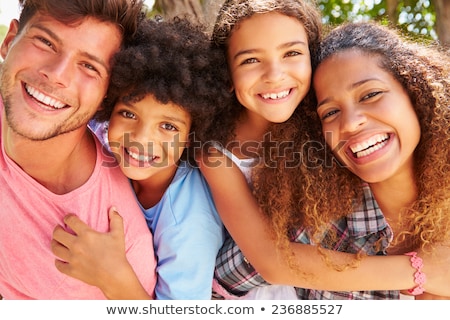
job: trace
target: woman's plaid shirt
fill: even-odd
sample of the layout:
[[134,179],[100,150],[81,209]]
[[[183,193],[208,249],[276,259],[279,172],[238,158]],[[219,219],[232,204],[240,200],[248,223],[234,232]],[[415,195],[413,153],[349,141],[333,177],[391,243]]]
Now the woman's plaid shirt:
[[[353,213],[331,224],[331,228],[337,233],[338,239],[330,249],[351,253],[364,252],[369,255],[383,254],[392,240],[393,234],[372,194],[368,185],[364,185],[364,198],[362,203],[356,207]],[[269,285],[254,269],[248,262],[232,239],[228,237],[218,255],[216,264],[215,277],[219,284],[231,294],[242,297],[250,290],[256,287]],[[296,288],[298,299],[400,299],[399,291],[368,291],[336,292]],[[312,243],[305,229],[299,229],[293,237],[293,241],[308,244]],[[379,250],[375,251],[376,246]]]

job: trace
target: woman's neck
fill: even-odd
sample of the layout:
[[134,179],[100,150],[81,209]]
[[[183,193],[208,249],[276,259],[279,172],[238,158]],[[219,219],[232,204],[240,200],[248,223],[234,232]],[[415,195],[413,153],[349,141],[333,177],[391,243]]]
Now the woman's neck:
[[[418,193],[414,175],[412,171],[402,173],[383,182],[369,184],[378,204],[386,220],[392,229],[394,236],[398,236],[400,232],[405,231],[403,225],[402,227],[401,215],[404,209],[411,207],[417,199]],[[410,248],[397,247],[390,248],[390,253],[403,253]]]

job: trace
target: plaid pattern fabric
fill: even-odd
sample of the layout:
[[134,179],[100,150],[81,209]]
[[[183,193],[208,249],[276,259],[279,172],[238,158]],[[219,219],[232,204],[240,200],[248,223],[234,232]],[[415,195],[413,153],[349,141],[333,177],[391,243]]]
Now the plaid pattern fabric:
[[[393,237],[392,231],[378,206],[368,185],[363,185],[364,198],[362,203],[356,206],[353,213],[330,224],[330,229],[336,232],[338,236],[331,249],[344,252],[355,253],[362,251],[370,255],[383,254]],[[232,239],[228,237],[218,255],[216,263],[215,277],[221,286],[233,295],[243,296],[252,288],[269,285],[254,269],[248,262]],[[379,299],[400,299],[399,291],[369,291],[347,292],[336,292],[296,288],[298,299]],[[293,241],[306,244],[312,244],[306,229],[298,229],[293,237]]]
[[270,284],[265,281],[246,259],[236,244],[231,237],[232,236],[227,235],[225,242],[220,250],[216,260],[215,277],[219,284],[231,294],[238,296],[243,296],[251,289],[256,287],[270,285]]

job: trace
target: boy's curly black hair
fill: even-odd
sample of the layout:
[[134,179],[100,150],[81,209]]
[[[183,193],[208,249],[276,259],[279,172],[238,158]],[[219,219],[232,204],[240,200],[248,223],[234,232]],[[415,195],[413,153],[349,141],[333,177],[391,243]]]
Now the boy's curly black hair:
[[99,121],[108,120],[116,103],[120,100],[126,102],[136,102],[151,94],[161,103],[166,104],[170,102],[180,106],[190,114],[192,119],[191,134],[191,146],[197,145],[192,141],[206,141],[209,137],[205,136],[211,120],[219,111],[229,106],[231,101],[230,82],[224,53],[213,46],[203,26],[199,24],[194,24],[185,19],[177,18],[165,21],[159,18],[153,19],[144,18],[140,21],[136,35],[125,42],[124,48],[113,57],[113,68],[108,92],[103,104],[103,109],[95,116]]

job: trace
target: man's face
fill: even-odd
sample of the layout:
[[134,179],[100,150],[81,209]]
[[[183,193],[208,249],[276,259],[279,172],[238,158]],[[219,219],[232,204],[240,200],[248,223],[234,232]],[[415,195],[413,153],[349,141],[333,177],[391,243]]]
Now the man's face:
[[18,22],[12,22],[1,48],[1,54],[4,60],[1,71],[0,90],[5,106],[7,125],[16,133],[30,140],[45,140],[75,130],[85,130],[86,124],[98,109],[106,93],[110,74],[110,62],[113,54],[119,49],[122,37],[118,28],[111,23],[107,23],[91,18],[87,18],[77,24],[68,26],[51,17],[37,13],[23,28],[18,34]]

